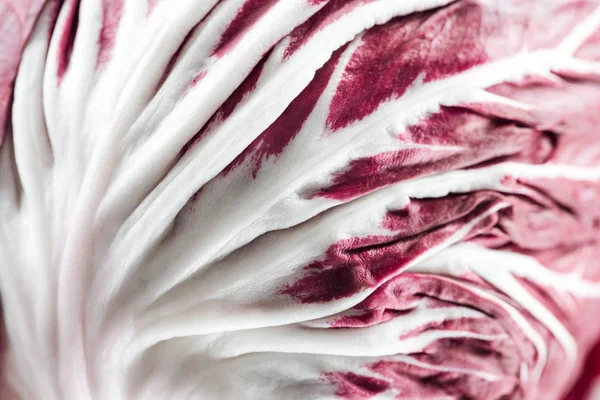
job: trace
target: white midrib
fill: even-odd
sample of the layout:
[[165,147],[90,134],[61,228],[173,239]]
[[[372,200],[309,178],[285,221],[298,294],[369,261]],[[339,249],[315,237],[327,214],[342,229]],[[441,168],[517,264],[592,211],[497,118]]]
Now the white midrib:
[[[61,322],[58,339],[60,365],[79,371],[86,371],[85,348],[83,341],[82,323],[80,322],[84,287],[87,283],[85,266],[89,263],[95,230],[94,222],[97,209],[109,183],[116,161],[117,154],[113,150],[114,140],[126,130],[136,109],[129,107],[144,82],[140,79],[134,79],[127,83],[118,99],[115,117],[101,130],[109,133],[102,137],[92,155],[89,167],[85,173],[73,212],[72,224],[68,230],[58,272],[58,292],[57,317]],[[81,374],[82,379],[62,382],[65,393],[76,393],[84,398],[92,398],[86,374]],[[150,51],[139,60],[132,73],[133,76],[143,76],[146,65],[152,62],[154,53]],[[170,29],[161,29],[159,41],[169,37]],[[186,8],[180,7],[180,14],[185,14]],[[155,51],[159,51],[160,46],[155,46]],[[176,20],[177,13],[172,18]],[[174,26],[168,23],[164,26]]]

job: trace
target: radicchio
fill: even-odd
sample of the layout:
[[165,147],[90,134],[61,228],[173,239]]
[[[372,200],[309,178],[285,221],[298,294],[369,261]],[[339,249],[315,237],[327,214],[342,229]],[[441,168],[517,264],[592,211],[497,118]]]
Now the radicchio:
[[1,341],[0,397],[10,399],[482,399],[597,399],[600,394],[600,136],[600,0],[4,0],[0,5],[0,283],[4,325]]

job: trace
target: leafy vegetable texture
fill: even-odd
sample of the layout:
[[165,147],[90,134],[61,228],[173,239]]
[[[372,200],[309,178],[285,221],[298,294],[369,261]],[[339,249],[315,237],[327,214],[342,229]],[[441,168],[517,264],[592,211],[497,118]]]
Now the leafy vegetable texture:
[[26,400],[291,399],[559,399],[584,400],[600,392],[599,364],[600,309],[600,0],[1,0],[0,7],[0,289],[4,319],[1,398]]

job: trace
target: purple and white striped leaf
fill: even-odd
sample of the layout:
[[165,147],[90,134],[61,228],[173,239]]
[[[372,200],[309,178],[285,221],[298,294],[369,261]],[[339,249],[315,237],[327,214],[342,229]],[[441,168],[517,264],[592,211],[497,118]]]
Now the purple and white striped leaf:
[[593,0],[49,0],[0,3],[0,282],[5,334],[1,339],[0,397],[24,399],[412,399],[562,399],[582,374],[569,396],[593,396],[595,374],[583,368],[587,353],[598,345],[600,301],[600,136],[600,2]]

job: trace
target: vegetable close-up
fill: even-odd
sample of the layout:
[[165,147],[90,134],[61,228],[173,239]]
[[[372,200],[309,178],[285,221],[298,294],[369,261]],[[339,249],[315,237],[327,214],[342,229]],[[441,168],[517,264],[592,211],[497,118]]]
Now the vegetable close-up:
[[269,400],[273,399],[600,400],[600,0],[0,0],[0,400]]

